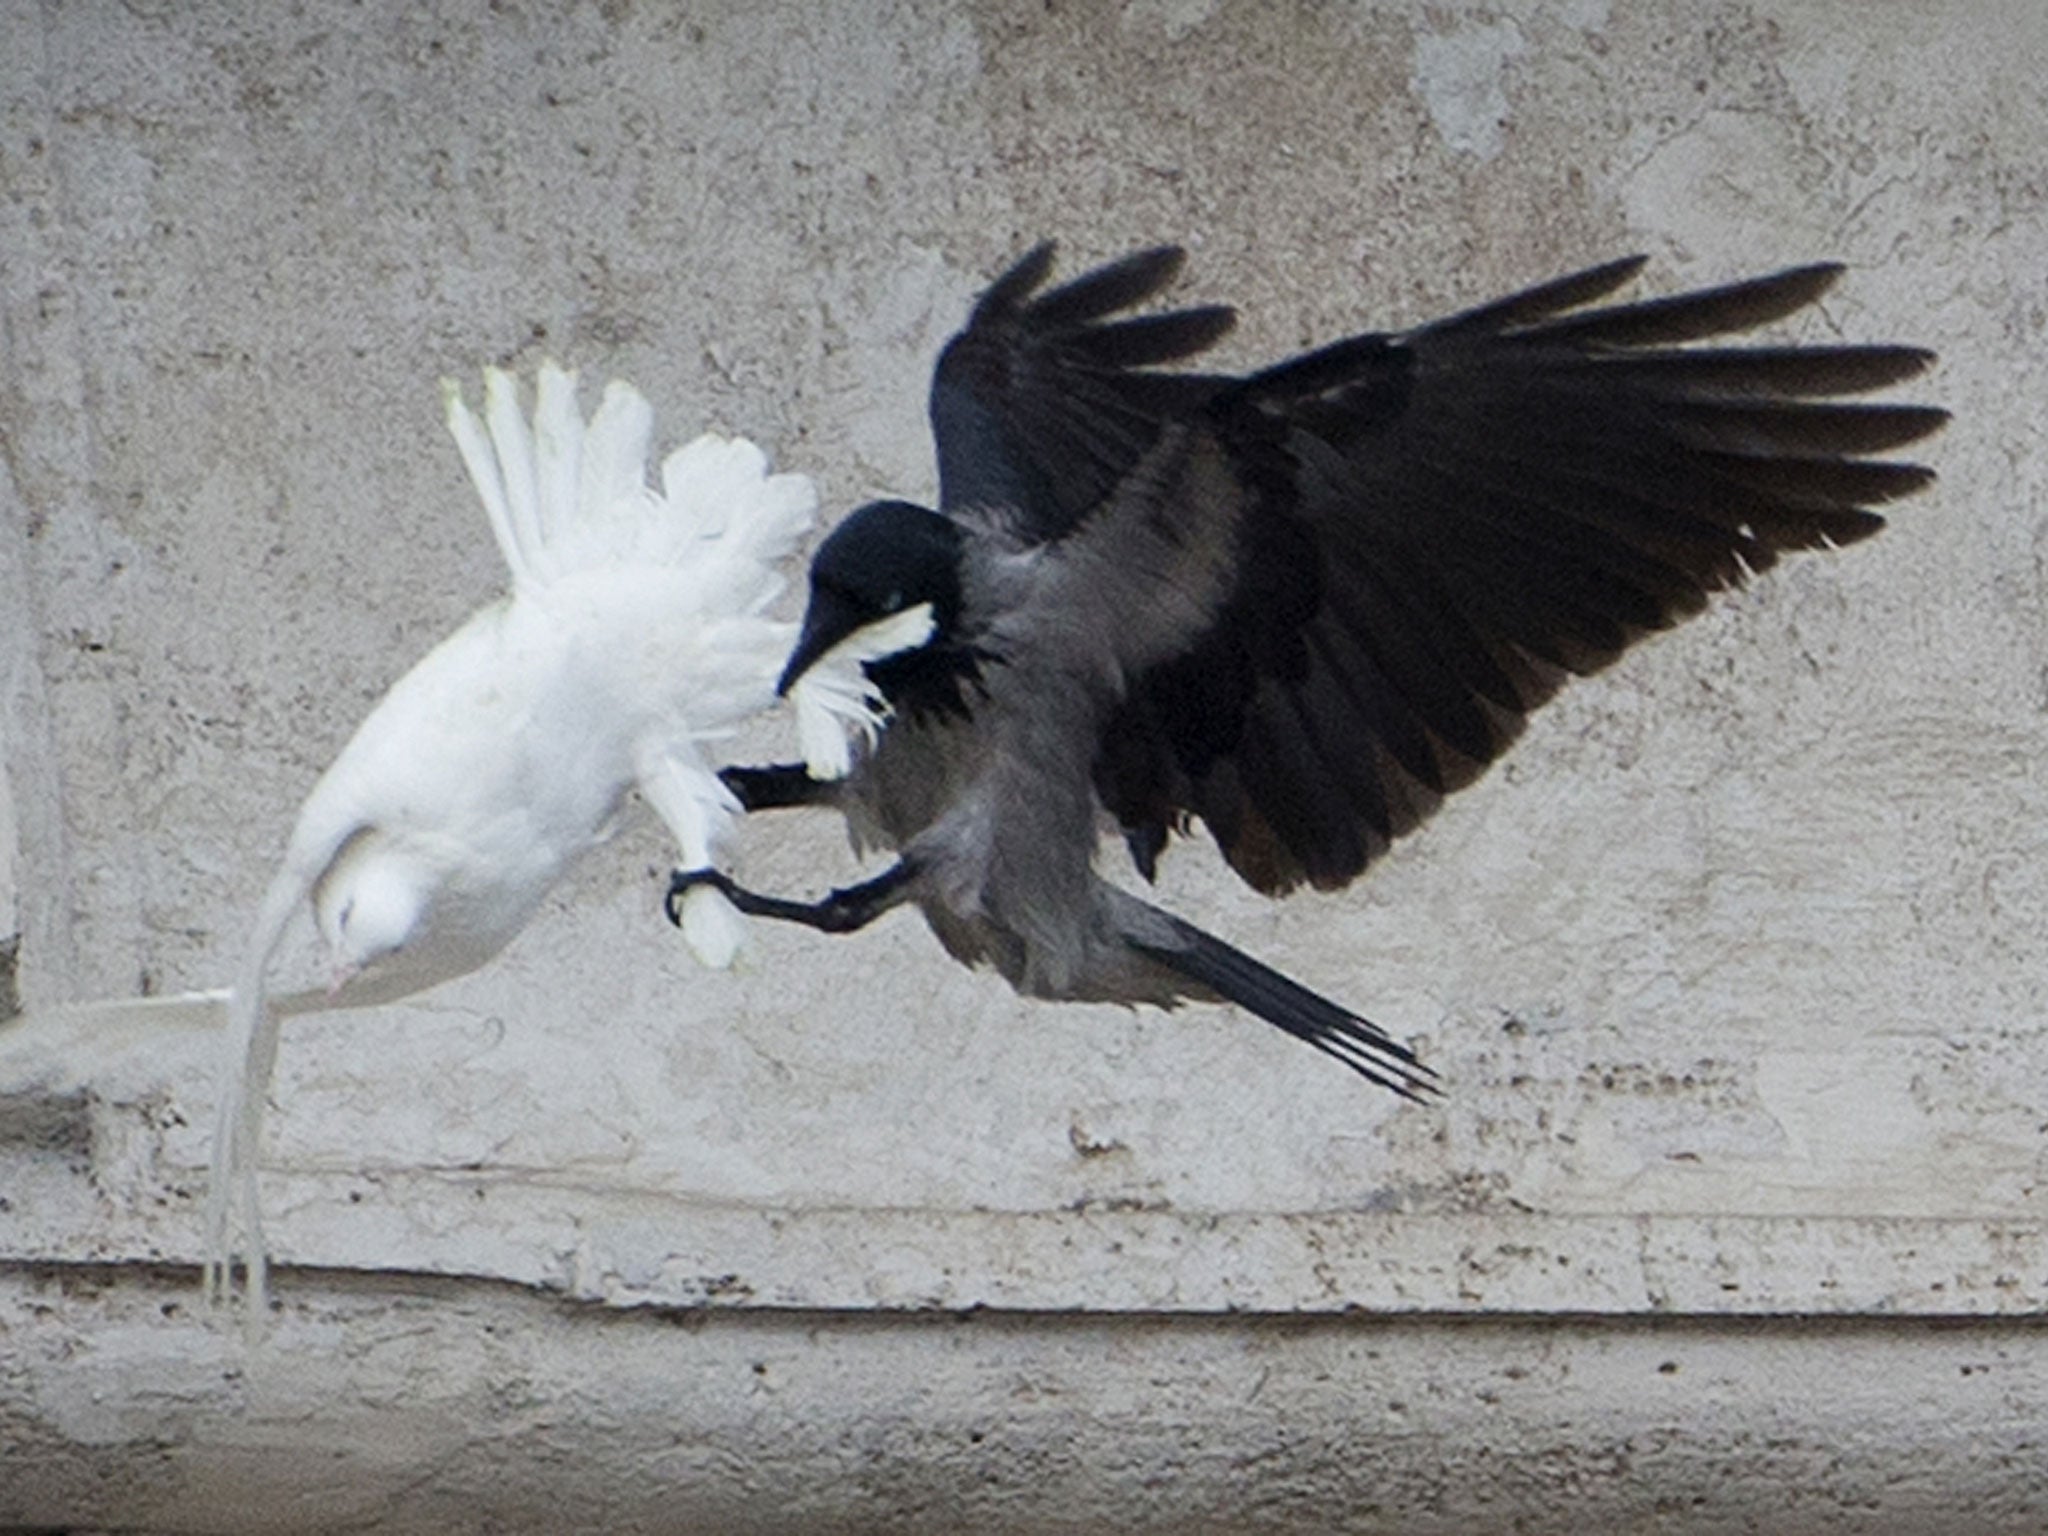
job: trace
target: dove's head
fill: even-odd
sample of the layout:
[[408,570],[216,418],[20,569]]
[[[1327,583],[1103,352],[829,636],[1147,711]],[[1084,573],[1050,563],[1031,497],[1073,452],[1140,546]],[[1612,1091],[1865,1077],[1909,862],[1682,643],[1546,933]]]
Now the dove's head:
[[336,991],[358,974],[401,950],[418,933],[431,888],[414,861],[401,855],[374,827],[361,829],[348,840],[316,885],[312,896],[316,926],[329,954],[331,991]]

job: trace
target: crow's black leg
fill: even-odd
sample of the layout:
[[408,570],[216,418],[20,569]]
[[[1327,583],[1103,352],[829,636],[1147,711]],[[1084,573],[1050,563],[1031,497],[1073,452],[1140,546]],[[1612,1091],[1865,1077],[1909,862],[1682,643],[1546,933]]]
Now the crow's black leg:
[[757,766],[732,766],[720,770],[719,777],[746,811],[753,811],[825,804],[832,800],[836,781],[814,779],[803,763],[782,763]]
[[854,886],[834,890],[816,902],[808,903],[766,896],[743,888],[721,871],[710,869],[674,872],[664,907],[671,921],[680,925],[681,897],[697,885],[709,885],[719,890],[744,914],[801,924],[832,933],[852,932],[863,927],[906,898],[906,887],[914,870],[901,859],[878,876]]

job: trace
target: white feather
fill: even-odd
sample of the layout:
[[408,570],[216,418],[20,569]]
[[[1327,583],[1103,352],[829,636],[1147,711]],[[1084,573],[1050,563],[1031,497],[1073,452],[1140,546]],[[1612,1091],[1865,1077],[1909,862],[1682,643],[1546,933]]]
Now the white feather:
[[865,664],[921,645],[931,636],[935,618],[930,604],[920,604],[854,632],[818,660],[790,689],[797,715],[800,748],[810,775],[821,780],[843,777],[852,767],[852,747],[872,748],[887,706],[863,670]]
[[607,385],[585,436],[579,477],[580,489],[579,505],[583,518],[597,522],[606,519],[620,503],[631,503],[644,493],[647,456],[652,433],[652,410],[643,397],[629,385],[616,381]]
[[538,369],[534,426],[541,536],[548,547],[557,547],[579,509],[582,424],[575,400],[575,375],[548,361]]
[[516,386],[508,374],[492,368],[485,373],[485,420],[497,458],[510,516],[509,521],[523,567],[543,577],[550,574],[544,563],[545,542],[541,530],[537,477],[531,438],[518,406]]
[[441,383],[446,422],[482,502],[496,542],[516,587],[530,584],[533,579],[512,524],[512,518],[496,456],[477,419],[464,404],[458,383],[446,378]]
[[[645,484],[652,409],[629,385],[613,383],[586,429],[575,410],[573,378],[551,364],[541,369],[530,431],[508,375],[485,371],[485,422],[446,384],[448,422],[512,576],[512,593],[480,610],[390,688],[307,798],[265,900],[232,994],[207,1213],[208,1290],[224,1295],[239,1254],[255,1316],[262,1312],[267,1268],[255,1179],[264,1103],[278,1045],[278,1009],[265,995],[267,967],[290,922],[309,906],[334,968],[329,1007],[367,1006],[405,996],[484,965],[525,925],[553,884],[604,832],[635,787],[668,826],[688,868],[713,862],[738,811],[700,747],[773,702],[774,682],[793,639],[792,627],[762,616],[783,582],[775,568],[810,528],[817,498],[805,477],[769,474],[766,456],[748,442],[703,436],[665,461],[659,494]],[[744,933],[739,913],[708,888],[683,904],[684,936],[709,964],[729,963]],[[835,721],[856,706],[861,684],[826,673]]]

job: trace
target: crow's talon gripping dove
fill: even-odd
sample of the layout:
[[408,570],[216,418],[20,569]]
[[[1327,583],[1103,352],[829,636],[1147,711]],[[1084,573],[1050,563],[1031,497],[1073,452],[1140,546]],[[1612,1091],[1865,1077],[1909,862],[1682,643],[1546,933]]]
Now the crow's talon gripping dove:
[[673,873],[669,888],[664,900],[664,909],[669,920],[678,927],[682,927],[682,901],[690,890],[703,886],[709,886],[720,891],[732,900],[738,892],[737,884],[721,871],[709,867],[690,870],[677,869]]

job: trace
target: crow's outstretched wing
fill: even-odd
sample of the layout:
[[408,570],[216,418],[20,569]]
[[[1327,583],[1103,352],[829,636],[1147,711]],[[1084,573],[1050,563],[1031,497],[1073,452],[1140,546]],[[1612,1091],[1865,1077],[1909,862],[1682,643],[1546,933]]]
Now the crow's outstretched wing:
[[946,345],[936,368],[929,400],[944,513],[995,520],[1028,544],[1062,538],[1107,504],[1171,422],[1195,414],[1228,381],[1147,370],[1204,350],[1232,327],[1234,311],[1213,306],[1118,320],[1108,318],[1155,295],[1178,274],[1184,253],[1173,246],[1138,252],[1034,298],[1050,270],[1054,249],[1048,242],[1029,252],[981,295],[966,327]]
[[1597,266],[1405,333],[1357,335],[1242,378],[1161,370],[1212,345],[1233,322],[1227,307],[1124,316],[1172,282],[1183,256],[1172,246],[1136,253],[1042,294],[1053,250],[1042,244],[995,281],[941,357],[930,394],[944,513],[1004,550],[1042,552],[1033,615],[1017,628],[1035,644],[1108,652],[1131,674],[1122,706],[1104,721],[1094,780],[1146,873],[1170,835],[1203,820],[1240,876],[1262,891],[1343,884],[1501,754],[1569,674],[1589,674],[1790,550],[1854,542],[1883,525],[1873,508],[1926,485],[1929,469],[1876,457],[1935,431],[1945,412],[1852,398],[1921,373],[1932,354],[1903,346],[1727,346],[1726,339],[1812,305],[1841,272],[1824,264],[1670,298],[1592,308],[1637,273],[1642,257]]
[[1262,891],[1341,886],[1503,752],[1568,674],[1589,674],[1789,551],[1854,542],[1883,526],[1872,510],[1931,481],[1928,468],[1874,457],[1930,434],[1947,418],[1939,409],[1844,400],[1921,373],[1932,354],[1904,346],[1725,346],[1719,340],[1792,313],[1819,299],[1841,270],[1819,265],[1676,297],[1588,310],[1641,267],[1636,257],[1592,269],[1400,335],[1360,335],[1272,367],[1211,394],[1199,411],[1251,495],[1238,527],[1236,584],[1211,625],[1185,650],[1139,676],[1104,734],[1096,784],[1146,870],[1169,834],[1201,818],[1239,875]]

